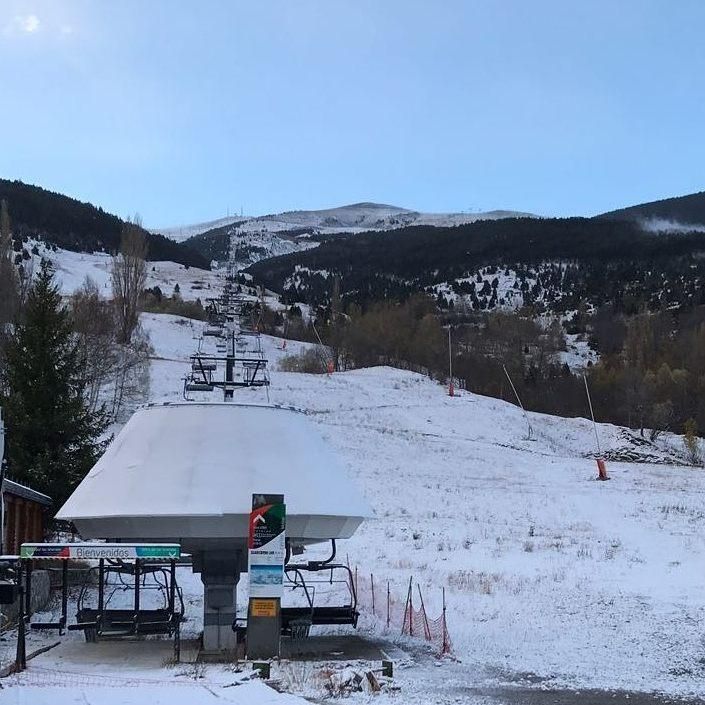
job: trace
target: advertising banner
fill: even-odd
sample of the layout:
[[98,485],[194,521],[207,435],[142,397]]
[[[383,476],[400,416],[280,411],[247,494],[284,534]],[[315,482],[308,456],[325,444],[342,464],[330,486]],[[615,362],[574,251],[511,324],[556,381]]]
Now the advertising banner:
[[249,594],[251,598],[281,598],[283,586],[285,552],[285,534],[286,512],[283,495],[253,494],[252,510],[250,515],[248,549]]

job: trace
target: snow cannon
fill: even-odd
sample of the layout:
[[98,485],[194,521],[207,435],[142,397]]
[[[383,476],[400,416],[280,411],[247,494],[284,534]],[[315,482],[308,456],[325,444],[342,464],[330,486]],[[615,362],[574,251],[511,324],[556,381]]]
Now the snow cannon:
[[166,403],[148,405],[137,410],[57,514],[57,518],[73,522],[84,539],[104,539],[111,542],[179,543],[183,553],[191,555],[194,572],[200,573],[204,588],[204,652],[221,652],[235,649],[236,588],[240,574],[248,570],[248,538],[252,496],[259,493],[284,495],[286,503],[286,542],[289,553],[300,554],[307,545],[350,538],[371,510],[346,473],[344,466],[305,414],[292,408],[224,403]]

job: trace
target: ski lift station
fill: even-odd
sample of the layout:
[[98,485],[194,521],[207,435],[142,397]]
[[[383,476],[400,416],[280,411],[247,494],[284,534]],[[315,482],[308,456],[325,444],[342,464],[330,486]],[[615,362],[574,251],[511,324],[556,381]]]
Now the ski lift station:
[[[339,459],[304,413],[290,408],[227,403],[202,403],[152,404],[137,410],[56,516],[73,523],[84,540],[104,540],[114,543],[179,544],[182,556],[189,555],[193,571],[199,574],[204,585],[204,615],[203,653],[232,652],[237,646],[236,611],[236,588],[241,573],[248,571],[248,538],[252,497],[259,493],[285,496],[286,508],[286,556],[283,570],[297,584],[302,570],[331,570],[348,568],[334,561],[337,540],[350,538],[371,510],[348,477]],[[342,606],[316,606],[312,602],[303,608],[282,608],[275,623],[277,644],[280,633],[295,633],[304,624],[306,634],[311,624],[356,624],[357,614],[353,589],[350,602]],[[307,545],[330,541],[333,550],[328,560],[290,564],[291,557],[300,555]]]

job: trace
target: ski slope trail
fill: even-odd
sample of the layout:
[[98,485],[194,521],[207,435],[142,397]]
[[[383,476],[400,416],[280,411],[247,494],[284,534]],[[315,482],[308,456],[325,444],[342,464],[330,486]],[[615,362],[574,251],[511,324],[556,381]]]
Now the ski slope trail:
[[[703,695],[701,654],[705,607],[701,573],[705,548],[705,472],[675,463],[683,447],[679,437],[666,436],[648,448],[648,456],[671,464],[607,462],[611,482],[596,482],[594,429],[588,420],[529,414],[535,440],[527,440],[527,425],[520,409],[508,402],[466,393],[450,399],[442,386],[419,374],[381,367],[324,375],[276,372],[277,362],[286,354],[305,348],[307,344],[290,342],[285,352],[279,339],[263,336],[263,344],[273,366],[271,402],[304,409],[339,453],[375,512],[343,549],[363,574],[372,573],[403,598],[410,576],[421,585],[429,614],[440,614],[442,588],[446,589],[449,625],[456,655],[471,669],[534,674],[545,684]],[[180,334],[187,351],[192,341],[184,326],[154,316],[152,339],[170,340],[168,347],[175,352]],[[608,454],[621,449],[634,432],[598,423],[601,448]],[[171,390],[162,398],[176,398],[175,379],[158,367],[153,370],[153,392]],[[243,401],[264,400],[262,390],[246,390],[237,398]],[[377,634],[383,626],[369,618],[364,626]],[[172,326],[172,338],[159,332],[164,325]]]
[[[263,345],[272,367],[271,402],[303,409],[338,454],[374,511],[351,539],[339,544],[339,556],[358,569],[360,579],[361,633],[396,648],[395,682],[402,690],[379,695],[378,703],[573,703],[577,705],[630,702],[667,703],[678,697],[705,697],[705,663],[702,656],[705,615],[702,569],[705,552],[705,471],[677,464],[683,450],[680,438],[667,434],[653,445],[641,438],[630,446],[633,458],[642,453],[654,462],[608,462],[610,482],[596,482],[594,429],[588,420],[529,414],[534,440],[529,440],[522,410],[507,402],[463,392],[451,399],[443,386],[421,375],[384,366],[327,375],[286,373],[277,369],[281,359],[310,345],[263,336]],[[150,401],[181,400],[181,386],[201,323],[167,315],[142,314],[155,351],[151,366]],[[395,605],[402,610],[410,577],[421,590],[429,616],[439,616],[445,589],[448,625],[455,659],[437,659],[437,649],[416,638],[402,637],[398,622],[387,628],[382,610],[371,611],[368,576],[379,586],[389,586]],[[40,683],[18,682],[43,687],[11,689],[18,702],[58,702],[58,670],[105,674],[105,667],[74,658],[72,641],[39,657],[37,665],[55,674]],[[201,682],[226,701],[266,702],[255,684],[229,688],[233,673],[207,668],[197,685],[167,687],[153,696],[207,702],[206,694],[197,695]],[[274,673],[293,694],[319,702],[327,698],[314,667],[283,663]],[[184,576],[188,636],[198,634],[202,604],[201,581]],[[114,678],[141,670],[144,679],[175,679],[160,663],[145,666],[128,647]],[[81,691],[90,702],[138,702],[139,689],[118,688],[112,701],[98,681],[87,677]],[[623,451],[635,432],[598,423],[601,448],[607,455]],[[265,390],[244,389],[235,401],[266,402]],[[239,605],[247,604],[246,579],[238,588]],[[351,702],[366,702],[370,695],[353,694]],[[318,549],[307,552],[306,558],[318,558]]]

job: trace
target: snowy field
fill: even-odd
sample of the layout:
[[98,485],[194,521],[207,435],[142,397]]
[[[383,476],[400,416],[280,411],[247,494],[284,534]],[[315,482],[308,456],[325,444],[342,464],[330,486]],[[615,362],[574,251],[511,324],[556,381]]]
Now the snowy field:
[[[504,702],[479,696],[482,688],[527,686],[540,692],[554,688],[598,688],[705,697],[703,561],[705,550],[705,472],[680,465],[683,452],[678,438],[666,438],[656,446],[642,446],[631,432],[608,425],[599,426],[601,447],[616,458],[628,450],[653,462],[608,463],[611,482],[595,482],[594,434],[588,421],[530,414],[534,440],[527,440],[527,425],[519,409],[505,402],[465,393],[449,399],[444,388],[420,375],[388,368],[372,368],[329,376],[277,372],[280,358],[307,345],[262,336],[272,367],[271,402],[304,408],[344,460],[351,475],[374,509],[374,514],[340,550],[362,573],[391,583],[393,594],[404,596],[410,576],[421,585],[429,614],[440,614],[442,587],[446,589],[449,628],[457,660],[439,660],[421,643],[386,631],[384,621],[363,613],[361,630],[404,652],[395,680],[402,690],[374,697],[376,701],[401,703]],[[234,688],[233,680],[243,677],[219,666],[207,666],[196,683],[191,672],[140,659],[138,651],[123,647],[112,666],[85,662],[86,647],[74,633],[60,646],[32,660],[28,673],[10,680],[20,686],[0,693],[0,702],[34,703],[75,702],[105,703],[170,702],[302,702],[248,681]],[[200,323],[166,315],[144,314],[142,320],[155,348],[149,396],[154,400],[180,400],[182,380]],[[283,664],[273,672],[293,692],[321,699],[314,669]],[[201,600],[199,580],[184,575],[191,633],[199,629]],[[242,390],[241,401],[266,401],[265,391]],[[80,687],[71,701],[64,683],[69,672]],[[33,634],[29,650],[55,638]],[[128,687],[126,681],[142,678],[140,688]],[[239,590],[240,604],[245,604],[246,590]]]
[[[305,409],[346,463],[350,473],[374,509],[374,514],[341,550],[362,573],[390,583],[394,594],[403,597],[410,577],[421,585],[429,614],[439,615],[441,588],[446,588],[449,629],[457,659],[438,662],[424,646],[389,632],[366,612],[360,628],[406,654],[397,675],[402,692],[378,697],[399,702],[485,702],[471,694],[488,685],[529,682],[538,688],[604,688],[705,696],[702,630],[705,623],[702,571],[705,510],[705,473],[684,466],[681,439],[666,436],[657,446],[642,443],[633,433],[609,425],[599,426],[600,441],[607,457],[650,461],[608,464],[611,482],[595,482],[594,433],[588,421],[530,414],[534,440],[527,440],[527,425],[519,409],[503,401],[467,394],[450,399],[442,387],[420,375],[382,367],[326,376],[279,372],[280,359],[309,345],[262,336],[272,372],[271,402]],[[207,667],[195,683],[191,673],[145,657],[141,645],[112,646],[110,666],[95,656],[74,632],[56,648],[32,660],[29,671],[11,682],[26,685],[0,693],[0,702],[37,703],[52,702],[206,702],[203,695],[228,702],[300,702],[222,667]],[[154,348],[147,400],[182,400],[182,378],[203,324],[171,315],[143,314],[142,321]],[[148,286],[158,285],[169,295],[178,281],[183,298],[205,297],[219,288],[221,274],[157,262],[150,263]],[[52,254],[63,293],[72,293],[88,274],[106,293],[109,288],[109,257],[60,251]],[[293,672],[284,664],[278,675],[291,691],[319,698],[314,672]],[[188,634],[200,629],[201,587],[197,577],[183,576],[189,610]],[[239,392],[241,401],[267,401],[265,389]],[[575,340],[566,355],[584,359],[583,342]],[[54,637],[32,634],[29,650],[52,641]],[[13,643],[0,641],[0,659],[7,662]],[[75,696],[68,681],[81,686]]]
[[[55,251],[46,248],[43,243],[32,241],[29,246],[36,245],[39,251],[39,257],[32,256],[34,270],[38,269],[40,256],[51,260],[55,268],[55,277],[63,296],[69,296],[82,286],[87,277],[91,279],[105,297],[111,297],[111,270],[112,256],[106,253],[85,253],[59,249]],[[193,301],[219,295],[223,284],[223,272],[219,270],[204,270],[168,261],[149,261],[147,265],[146,289],[159,286],[165,296],[171,296],[177,283],[181,298],[188,301]]]

